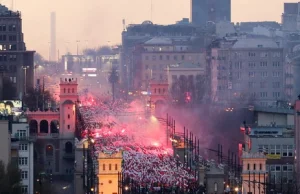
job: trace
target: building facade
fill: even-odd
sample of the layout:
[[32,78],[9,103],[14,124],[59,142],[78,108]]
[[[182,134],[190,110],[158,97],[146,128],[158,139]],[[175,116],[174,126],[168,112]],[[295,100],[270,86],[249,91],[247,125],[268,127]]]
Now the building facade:
[[219,21],[231,21],[231,0],[191,0],[191,20],[192,24],[201,26],[205,26],[207,22],[213,22],[215,23]]
[[[141,69],[141,61],[142,59],[141,54],[144,50],[142,45],[153,38],[158,36],[164,38],[181,38],[179,39],[187,38],[191,38],[197,35],[197,28],[193,26],[189,25],[182,25],[178,24],[168,25],[158,25],[154,24],[150,21],[146,21],[141,24],[132,24],[125,28],[122,34],[122,39],[121,62],[120,75],[121,79],[121,83],[126,91],[135,89],[135,85],[136,83],[135,79],[137,76],[141,79],[140,75],[138,74]],[[198,44],[198,45],[202,45],[202,42]]]
[[21,188],[23,193],[32,194],[34,193],[34,143],[34,139],[30,138],[29,133],[29,124],[27,123],[27,119],[23,118],[25,119],[19,119],[19,121],[17,122],[12,122],[11,127],[12,125],[11,138],[11,158],[12,162],[17,161],[19,168],[21,171],[22,188]]
[[245,133],[245,137],[244,142],[248,145],[243,149],[248,153],[252,154],[259,153],[264,154],[266,158],[266,171],[269,176],[268,180],[272,187],[280,189],[284,192],[293,191],[288,189],[292,187],[294,178],[294,171],[295,145],[294,141],[295,137],[294,126],[294,115],[292,109],[280,108],[270,108],[264,107],[262,108],[254,108],[254,115],[255,119],[254,124],[247,125],[248,131],[244,131],[245,128],[242,128]]
[[242,158],[243,163],[242,168],[242,193],[245,194],[252,193],[256,193],[260,194],[267,193],[267,188],[266,184],[268,175],[267,173],[266,164],[266,158],[264,154],[262,153],[250,153],[244,152]]
[[137,67],[137,75],[135,78],[135,86],[143,91],[147,91],[150,81],[162,82],[163,83],[168,81],[168,76],[165,70],[168,67],[173,64],[198,64],[204,66],[205,62],[205,56],[204,52],[196,52],[192,50],[191,46],[188,45],[189,38],[176,39],[156,37],[144,43],[141,53],[140,61]]
[[[0,99],[22,99],[22,97],[26,92],[27,89],[34,86],[34,60],[33,62],[34,51],[27,51],[24,41],[22,30],[22,21],[20,12],[14,12],[9,10],[4,6],[1,5],[0,8],[0,60]],[[6,92],[5,94],[4,89]]]
[[246,38],[241,38],[233,41],[231,40],[223,42],[216,48],[212,48],[211,55],[211,98],[212,102],[222,104],[230,104],[234,102],[245,103],[249,103],[262,106],[274,106],[278,100],[285,99],[284,90],[284,64],[283,49],[278,46],[276,42],[270,39]]
[[300,18],[299,13],[300,3],[284,3],[284,12],[282,15],[282,30],[288,32],[296,32],[300,30]]
[[26,111],[26,116],[28,117],[30,133],[30,137],[36,138],[36,144],[35,151],[36,157],[35,164],[41,166],[41,170],[49,174],[58,175],[64,175],[68,177],[72,175],[74,171],[74,149],[75,127],[75,118],[76,120],[75,105],[78,101],[77,84],[77,79],[70,78],[60,79],[60,106],[59,111]]

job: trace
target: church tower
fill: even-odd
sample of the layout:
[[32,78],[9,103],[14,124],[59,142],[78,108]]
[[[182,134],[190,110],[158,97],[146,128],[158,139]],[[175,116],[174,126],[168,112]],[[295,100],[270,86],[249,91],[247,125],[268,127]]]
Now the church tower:
[[75,107],[76,102],[78,99],[78,92],[77,90],[78,86],[77,79],[71,78],[61,78],[60,83],[60,130],[61,136],[68,138],[74,137],[75,127],[75,122],[76,118]]

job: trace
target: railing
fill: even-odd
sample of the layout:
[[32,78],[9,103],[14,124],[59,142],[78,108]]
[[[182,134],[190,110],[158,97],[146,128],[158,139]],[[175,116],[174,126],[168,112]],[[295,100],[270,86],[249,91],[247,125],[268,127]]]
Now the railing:
[[14,134],[11,134],[11,138],[12,140],[23,141],[35,141],[36,139],[36,137],[34,136],[29,135],[31,136],[20,136],[16,133],[17,134],[12,135]]
[[51,133],[51,136],[54,138],[58,138],[59,137],[59,133]]

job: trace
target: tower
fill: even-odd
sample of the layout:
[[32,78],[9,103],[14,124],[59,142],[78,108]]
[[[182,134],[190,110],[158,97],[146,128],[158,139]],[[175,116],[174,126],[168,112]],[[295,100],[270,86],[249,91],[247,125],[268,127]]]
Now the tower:
[[56,61],[57,57],[56,59],[56,14],[55,12],[51,12],[50,17],[50,41],[49,60],[52,61]]
[[244,152],[242,156],[243,165],[242,170],[242,192],[243,194],[254,193],[261,194],[266,193],[266,182],[267,178],[266,163],[267,158],[266,157],[263,153],[252,153]]
[[60,83],[60,115],[61,131],[61,135],[68,138],[69,137],[74,137],[75,127],[75,118],[76,120],[75,107],[76,101],[78,100],[77,85],[78,87],[77,79],[71,78],[61,78]]
[[98,189],[99,193],[108,194],[115,193],[119,193],[118,191],[119,183],[118,185],[119,174],[122,170],[122,163],[123,155],[122,151],[118,151],[120,152],[110,153],[100,152],[98,158],[99,169],[98,172],[98,179],[100,183]]

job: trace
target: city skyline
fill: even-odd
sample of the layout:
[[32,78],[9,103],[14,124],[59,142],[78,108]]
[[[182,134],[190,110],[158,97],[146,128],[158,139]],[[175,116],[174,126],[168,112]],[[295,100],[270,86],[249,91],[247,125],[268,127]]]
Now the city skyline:
[[[176,3],[169,3],[173,0],[158,1],[160,0],[152,0],[152,15],[151,12],[151,0],[147,1],[131,0],[131,2],[127,2],[116,0],[96,1],[94,0],[83,6],[81,2],[77,0],[73,1],[67,0],[63,2],[56,0],[50,2],[46,1],[29,0],[25,2],[19,1],[14,1],[14,10],[18,10],[22,12],[23,27],[24,37],[27,44],[27,49],[34,50],[42,54],[47,60],[49,56],[50,24],[50,12],[55,11],[57,15],[57,49],[59,49],[61,55],[67,52],[76,53],[77,40],[80,40],[79,46],[79,50],[89,47],[96,47],[100,45],[112,45],[121,43],[122,19],[125,19],[127,25],[133,23],[140,23],[146,20],[151,20],[155,23],[160,24],[172,24],[183,18],[190,18],[190,1],[184,0],[177,0]],[[265,0],[263,3],[258,0],[251,1],[247,0],[232,0],[232,22],[253,21],[274,21],[281,22],[281,15],[283,11],[283,3],[288,1],[280,0],[275,2],[270,0]],[[11,1],[1,1],[6,7],[11,8]],[[264,7],[272,5],[272,11],[265,12]],[[169,13],[165,14],[166,7],[169,7]],[[295,0],[291,0],[287,2],[298,2]]]

